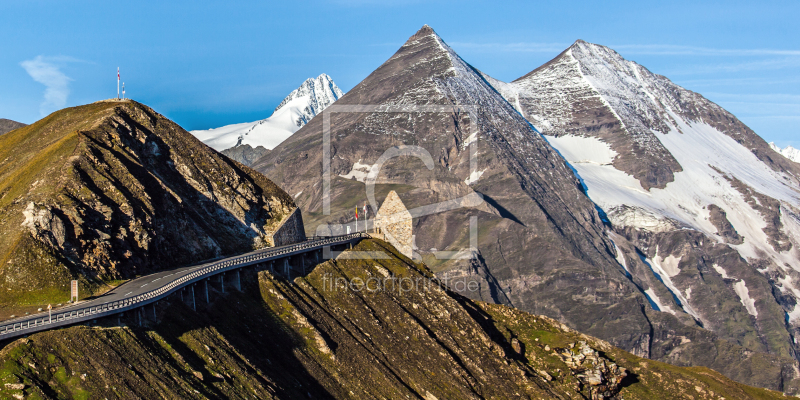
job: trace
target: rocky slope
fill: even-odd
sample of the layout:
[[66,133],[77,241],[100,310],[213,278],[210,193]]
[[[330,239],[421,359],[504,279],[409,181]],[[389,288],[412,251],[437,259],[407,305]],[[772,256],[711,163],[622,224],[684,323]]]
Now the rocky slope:
[[[184,398],[188,399],[313,398],[353,399],[382,398],[453,399],[503,398],[560,399],[771,399],[784,398],[781,393],[740,385],[706,368],[682,368],[634,356],[597,339],[574,332],[557,321],[497,305],[474,302],[441,288],[425,265],[413,263],[381,241],[363,241],[354,251],[381,251],[391,256],[382,260],[356,260],[343,257],[317,265],[309,275],[289,281],[266,272],[247,276],[245,291],[222,295],[214,290],[211,305],[202,304],[196,313],[176,296],[160,305],[156,320],[149,316],[141,327],[134,315],[102,322],[96,327],[76,327],[36,334],[6,345],[0,353],[0,396],[12,398]],[[330,282],[378,281],[383,282],[380,290],[361,290],[346,284],[336,285]],[[400,289],[402,280],[419,283]]]
[[[352,223],[354,206],[366,203],[365,184],[370,173],[376,177],[375,193],[379,203],[389,190],[395,190],[414,215],[416,251],[450,287],[471,298],[514,306],[522,310],[553,317],[580,331],[597,336],[638,355],[682,364],[709,366],[749,383],[786,390],[798,376],[791,347],[779,311],[760,321],[758,329],[738,297],[716,297],[698,285],[692,293],[694,301],[725,299],[704,317],[696,317],[677,292],[672,281],[651,271],[674,260],[680,250],[669,246],[676,256],[668,258],[666,245],[638,247],[635,236],[614,236],[572,168],[538,131],[515,109],[521,100],[508,95],[509,90],[463,61],[432,29],[426,26],[409,39],[393,56],[338,101],[330,113],[331,167],[330,216],[324,213],[323,154],[323,120],[317,117],[253,166],[288,190],[306,212],[308,233],[328,230],[329,224]],[[650,187],[666,186],[682,168],[673,155],[660,153],[658,140],[644,130],[648,125],[641,123],[639,139],[622,138],[621,146],[641,146],[643,153],[631,159],[631,163],[658,154],[657,164],[630,165]],[[685,251],[703,248],[682,259],[687,263],[726,253],[709,242],[699,242]],[[477,247],[471,249],[470,224],[477,217]],[[769,173],[794,168],[785,161],[774,161]],[[714,329],[730,324],[731,328],[719,332],[703,329],[703,323]],[[569,94],[558,89],[547,93],[557,99]],[[732,354],[747,354],[736,363],[727,362]],[[570,109],[566,100],[553,110]],[[435,110],[405,108],[417,106],[439,107]],[[391,156],[413,149],[413,156]],[[470,201],[470,195],[480,195],[484,201]],[[361,105],[379,106],[376,110],[357,108]],[[706,270],[702,269],[693,276],[701,280]],[[740,283],[728,282],[731,291]],[[605,104],[599,99],[591,100],[599,106]]]
[[[604,211],[610,221],[618,259],[632,279],[647,295],[654,308],[668,313],[753,351],[797,358],[800,309],[797,305],[800,271],[799,188],[800,166],[779,155],[760,137],[721,107],[624,58],[607,47],[579,41],[549,62],[513,82],[505,83],[486,77],[559,151],[580,176],[590,198]],[[659,355],[662,350],[651,349],[651,357],[670,360],[675,356]],[[797,363],[791,366],[793,376],[797,376]]]
[[303,126],[323,110],[344,94],[327,74],[322,74],[316,78],[309,78],[301,86],[290,93],[276,108],[270,117],[256,122],[236,124],[208,130],[191,131],[191,133],[206,144],[239,162],[248,165],[265,154]]
[[27,305],[33,307],[67,301],[70,279],[80,279],[82,297],[100,291],[118,280],[211,258],[272,245],[272,235],[282,220],[296,208],[292,198],[263,176],[213,151],[180,127],[144,105],[131,101],[105,101],[59,111],[31,125],[0,136],[0,268],[0,306],[10,307]]
[[26,124],[20,123],[12,120],[6,119],[1,119],[0,117],[0,135],[1,135],[8,132],[13,130],[19,128],[26,126]]

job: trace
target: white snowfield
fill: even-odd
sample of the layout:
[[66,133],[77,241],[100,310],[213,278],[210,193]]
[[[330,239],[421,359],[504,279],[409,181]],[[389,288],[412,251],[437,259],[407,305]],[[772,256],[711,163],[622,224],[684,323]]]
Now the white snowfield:
[[769,144],[771,148],[785,157],[790,160],[800,163],[800,150],[795,148],[791,146],[787,146],[786,148],[781,148],[771,142]]
[[[657,151],[663,146],[678,162],[684,171],[674,173],[674,180],[661,189],[645,190],[637,179],[611,165],[617,155],[609,145],[594,137],[564,136],[546,138],[573,167],[586,187],[589,197],[606,212],[615,227],[631,227],[656,232],[684,229],[700,231],[713,240],[723,243],[724,239],[717,235],[717,229],[709,220],[709,205],[714,204],[723,209],[732,225],[744,239],[743,244],[733,246],[745,259],[770,257],[778,268],[795,270],[780,281],[780,290],[800,299],[800,283],[789,277],[800,271],[800,219],[792,209],[800,210],[800,188],[787,184],[790,180],[760,161],[750,150],[710,125],[700,121],[693,121],[681,115],[681,103],[692,102],[692,106],[723,110],[717,106],[632,62],[625,60],[614,51],[601,46],[578,41],[559,61],[537,75],[506,84],[483,76],[541,132],[568,121],[572,96],[588,96],[601,100],[620,121],[627,132],[643,147]],[[725,176],[736,178],[756,191],[780,201],[782,228],[793,243],[792,251],[778,252],[772,247],[763,229],[768,225],[763,216],[746,202],[742,194],[729,183]],[[684,297],[670,279],[679,273],[679,259],[658,254],[658,249],[653,259],[646,259],[654,273],[680,301],[684,311],[699,320],[700,316],[690,307],[688,294]],[[529,97],[554,104],[549,115],[526,115],[519,105],[519,97]],[[758,311],[744,281],[739,279],[732,287],[749,313],[757,318]],[[673,311],[650,288],[645,294],[663,311]],[[800,306],[787,314],[794,325],[800,323]],[[799,151],[773,147],[789,159]],[[534,90],[546,90],[548,96],[544,96]]]
[[246,144],[254,148],[261,146],[271,150],[297,131],[314,117],[344,94],[327,74],[322,74],[315,79],[309,78],[300,87],[289,94],[275,110],[270,117],[259,121],[229,125],[214,129],[190,131],[192,134],[207,145],[219,151]]

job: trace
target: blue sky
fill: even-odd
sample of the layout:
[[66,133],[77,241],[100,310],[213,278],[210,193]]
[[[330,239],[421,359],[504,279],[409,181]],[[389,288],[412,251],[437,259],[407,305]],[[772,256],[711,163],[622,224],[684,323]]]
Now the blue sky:
[[421,25],[428,23],[469,63],[500,80],[513,80],[544,63],[578,39],[609,46],[631,59],[691,90],[697,91],[730,111],[767,140],[800,148],[800,34],[795,20],[800,13],[800,2],[679,1],[665,2],[630,1],[610,2],[505,2],[501,5],[483,1],[347,0],[297,2],[235,1],[150,1],[128,2],[90,1],[0,0],[0,117],[30,123],[59,108],[116,96],[116,68],[120,66],[129,96],[151,106],[188,129],[202,129],[265,118],[286,95],[306,79],[326,72],[346,92],[393,54]]

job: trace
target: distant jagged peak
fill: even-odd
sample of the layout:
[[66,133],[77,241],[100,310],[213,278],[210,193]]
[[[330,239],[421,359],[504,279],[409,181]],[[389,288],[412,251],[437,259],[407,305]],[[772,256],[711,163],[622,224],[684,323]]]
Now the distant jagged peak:
[[290,93],[276,108],[273,113],[277,113],[280,109],[293,100],[303,97],[309,97],[309,102],[308,111],[307,119],[303,121],[297,126],[302,126],[315,116],[325,108],[337,100],[344,94],[334,82],[331,77],[324,73],[315,78],[309,78],[305,80],[302,85]]
[[795,162],[800,163],[800,150],[795,148],[790,145],[784,148],[777,146],[774,142],[770,142],[769,145],[773,150],[779,153],[788,159]]

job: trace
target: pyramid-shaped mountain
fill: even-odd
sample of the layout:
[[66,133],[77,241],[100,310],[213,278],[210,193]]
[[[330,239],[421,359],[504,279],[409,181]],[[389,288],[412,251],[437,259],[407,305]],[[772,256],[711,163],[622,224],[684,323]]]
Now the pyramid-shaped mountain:
[[[323,118],[317,117],[254,166],[284,188],[289,188],[308,217],[309,234],[321,225],[353,221],[353,205],[366,202],[365,181],[382,156],[398,145],[420,146],[429,155],[434,165],[430,170],[418,157],[399,157],[389,160],[379,168],[376,190],[379,198],[394,188],[410,209],[466,198],[473,193],[480,194],[484,200],[445,212],[416,216],[416,248],[421,257],[437,265],[442,276],[480,279],[481,289],[472,294],[488,300],[511,303],[524,307],[531,299],[527,293],[534,285],[511,288],[520,280],[544,280],[560,261],[583,266],[599,279],[602,270],[618,271],[610,241],[603,238],[603,223],[573,173],[558,154],[474,69],[460,58],[431,28],[426,26],[410,38],[391,58],[335,103],[334,109],[365,105],[383,107],[377,112],[330,112],[331,166],[333,178],[331,192],[331,215],[324,215],[322,178]],[[474,216],[479,220],[479,258],[470,260],[440,260],[438,252],[466,250],[469,246],[469,219]],[[445,111],[397,111],[409,106],[448,107]],[[476,148],[474,162],[470,159],[472,146]],[[524,250],[530,248],[543,249],[534,253]],[[568,307],[553,307],[562,311]]]
[[[748,348],[757,329],[751,326],[717,332],[702,329],[705,321],[718,328],[726,317],[704,319],[704,315],[676,296],[671,281],[657,279],[633,242],[612,231],[572,168],[535,127],[538,122],[519,105],[523,98],[518,88],[483,75],[461,58],[427,25],[414,35],[387,61],[334,104],[253,166],[288,191],[306,212],[308,234],[320,232],[341,223],[354,227],[355,207],[367,203],[366,182],[374,178],[377,205],[388,192],[395,189],[414,216],[414,251],[453,289],[470,298],[508,304],[530,312],[552,316],[577,329],[598,336],[639,355],[686,364],[710,366],[736,378],[759,386],[784,387],[794,378],[788,343],[778,339],[783,347],[769,355],[763,343]],[[621,138],[622,145],[641,148],[633,160],[659,155],[660,159],[632,167],[650,187],[665,186],[682,167],[659,148],[645,146],[647,131],[639,138]],[[324,132],[330,128],[330,214],[325,213],[326,184],[323,178]],[[765,358],[773,367],[751,372]],[[544,98],[551,100],[568,94],[552,91]],[[464,201],[480,194],[483,202]],[[605,106],[604,99],[595,99],[597,107]],[[414,156],[394,157],[410,152],[413,145]],[[609,109],[603,118],[615,117]],[[709,355],[710,346],[719,350]],[[566,112],[554,105],[554,112]]]

